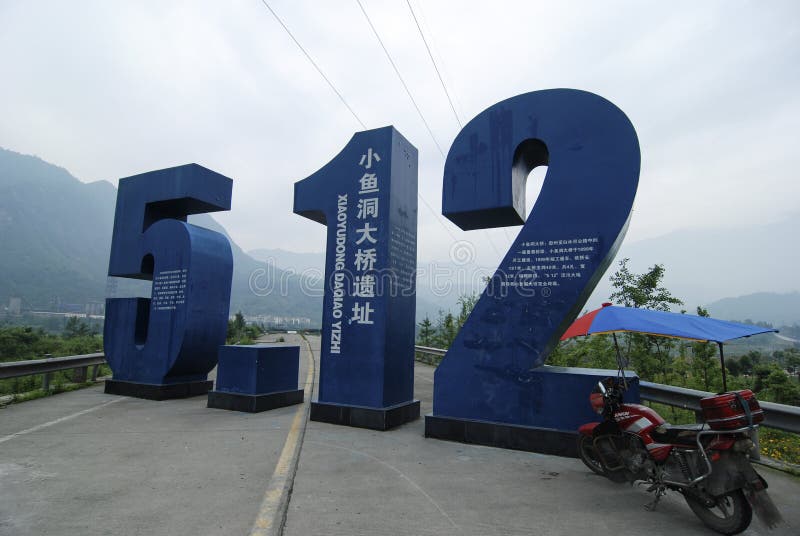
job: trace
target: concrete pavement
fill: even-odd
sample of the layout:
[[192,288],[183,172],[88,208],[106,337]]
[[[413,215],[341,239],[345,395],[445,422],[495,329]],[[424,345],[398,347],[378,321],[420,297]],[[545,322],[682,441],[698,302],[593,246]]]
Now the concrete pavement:
[[[0,536],[76,535],[198,535],[247,534],[253,524],[286,439],[297,405],[254,415],[206,408],[206,397],[159,402],[106,395],[100,386],[0,408]],[[304,355],[305,346],[299,337],[287,336],[287,341],[299,344]],[[302,356],[300,377],[304,379],[308,357]]]
[[[308,424],[284,531],[287,536],[342,535],[548,535],[592,536],[614,534],[683,535],[705,535],[709,533],[678,494],[670,493],[653,513],[642,508],[652,498],[643,488],[613,483],[590,472],[579,460],[426,439],[423,419],[388,432],[350,429],[313,421]],[[800,535],[800,480],[768,469],[759,469],[771,485],[772,497],[790,523],[770,535]],[[433,368],[417,363],[415,374],[416,395],[421,401],[423,415],[432,409]],[[755,519],[746,535],[767,534],[766,529]]]
[[[0,408],[0,535],[161,535],[248,534],[259,516],[277,514],[286,503],[269,504],[270,490],[286,461],[286,452],[299,461],[286,514],[284,534],[293,536],[369,534],[557,535],[640,534],[689,536],[709,533],[677,494],[668,494],[655,513],[641,507],[651,498],[642,488],[614,484],[589,472],[578,460],[424,439],[422,419],[385,433],[309,422],[303,436],[294,433],[297,449],[290,449],[292,424],[302,407],[295,406],[257,414],[245,414],[205,408],[205,398],[158,402],[105,395],[99,387]],[[759,469],[771,484],[771,494],[790,524],[769,533],[755,520],[747,534],[797,535],[800,531],[800,480],[768,469]],[[431,411],[433,368],[417,364],[416,389],[424,413]],[[308,356],[299,337],[287,336],[287,341],[301,345],[301,379],[305,379]],[[309,338],[318,356],[319,338]]]

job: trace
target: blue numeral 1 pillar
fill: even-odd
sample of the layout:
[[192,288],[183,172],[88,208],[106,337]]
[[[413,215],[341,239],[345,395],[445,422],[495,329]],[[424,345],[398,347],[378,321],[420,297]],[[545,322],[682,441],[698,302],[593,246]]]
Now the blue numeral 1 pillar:
[[311,420],[382,430],[419,418],[419,401],[413,400],[417,202],[417,150],[396,129],[389,127],[356,133],[345,147],[331,162],[309,177],[295,184],[294,212],[328,226],[318,401],[312,401]]

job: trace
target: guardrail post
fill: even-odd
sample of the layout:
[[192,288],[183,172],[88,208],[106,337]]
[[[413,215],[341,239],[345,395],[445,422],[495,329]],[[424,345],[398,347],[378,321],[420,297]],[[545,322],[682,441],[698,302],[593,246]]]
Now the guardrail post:
[[87,379],[88,367],[81,367],[73,370],[73,379],[72,377],[74,383],[85,383]]
[[100,365],[97,365],[97,364],[92,366],[91,381],[96,383],[97,379]]
[[750,459],[757,461],[761,460],[760,452],[759,435],[759,429],[755,428],[751,433],[751,439],[754,443],[754,447],[750,454]]
[[[51,373],[47,372],[43,374],[42,386],[42,390],[45,391],[49,391],[50,387]],[[44,357],[46,359],[50,359],[52,358],[52,354],[45,354]]]

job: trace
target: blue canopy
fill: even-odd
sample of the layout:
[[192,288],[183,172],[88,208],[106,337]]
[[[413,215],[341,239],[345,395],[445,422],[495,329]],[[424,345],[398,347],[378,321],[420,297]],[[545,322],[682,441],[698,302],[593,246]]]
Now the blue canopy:
[[734,339],[770,332],[777,332],[777,330],[692,315],[616,306],[605,304],[601,308],[586,314],[575,321],[562,336],[562,340],[581,335],[620,332],[636,332],[654,335],[720,343]]

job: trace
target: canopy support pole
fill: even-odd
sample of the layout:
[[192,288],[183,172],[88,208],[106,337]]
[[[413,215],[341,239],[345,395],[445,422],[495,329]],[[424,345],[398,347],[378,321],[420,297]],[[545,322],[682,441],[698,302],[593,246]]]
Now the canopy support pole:
[[622,376],[623,384],[626,391],[628,387],[622,359],[618,343],[616,336],[616,333],[612,332],[612,336],[614,341],[616,352],[617,357],[618,369]]
[[724,358],[723,343],[718,341],[718,345],[720,354],[720,358],[722,369],[722,374],[723,392],[727,392],[727,385],[726,370]]

